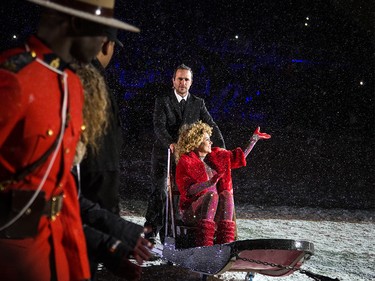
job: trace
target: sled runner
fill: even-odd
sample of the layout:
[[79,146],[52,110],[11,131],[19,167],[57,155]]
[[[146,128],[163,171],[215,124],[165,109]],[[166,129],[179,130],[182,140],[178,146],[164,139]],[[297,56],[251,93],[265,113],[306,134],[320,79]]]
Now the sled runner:
[[163,249],[163,258],[177,265],[190,269],[190,270],[208,275],[216,275],[221,274],[227,271],[248,272],[254,272],[265,275],[277,277],[290,275],[300,267],[314,252],[314,247],[312,243],[305,241],[299,241],[283,239],[265,239],[241,240],[226,244],[217,244],[213,246],[185,248],[180,249],[176,248],[175,239],[171,237],[166,237]]

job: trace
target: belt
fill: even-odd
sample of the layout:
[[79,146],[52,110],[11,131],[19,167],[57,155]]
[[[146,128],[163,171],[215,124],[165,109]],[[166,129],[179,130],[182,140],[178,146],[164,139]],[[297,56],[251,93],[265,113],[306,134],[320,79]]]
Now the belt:
[[63,205],[63,201],[64,195],[62,194],[54,196],[50,199],[51,200],[46,201],[46,204],[43,213],[45,215],[53,221],[55,220],[57,216],[59,216],[60,213]]
[[5,191],[8,186],[13,183],[15,183],[15,181],[11,180],[5,180],[7,181],[0,182],[0,192],[1,192]]
[[[18,219],[12,224],[0,232],[0,238],[21,239],[33,237],[37,235],[39,223],[41,216],[46,216],[52,221],[54,221],[61,211],[63,204],[63,194],[54,196],[47,201],[45,201],[45,194],[42,190],[37,196],[31,205],[19,219]],[[35,193],[35,191],[27,190],[13,190],[5,194],[0,192],[0,226],[3,226],[19,213],[30,200]]]

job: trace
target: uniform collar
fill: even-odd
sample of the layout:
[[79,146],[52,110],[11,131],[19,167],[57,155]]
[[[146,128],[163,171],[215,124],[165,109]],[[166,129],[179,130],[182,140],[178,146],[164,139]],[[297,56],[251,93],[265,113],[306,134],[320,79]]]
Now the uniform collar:
[[62,71],[68,67],[68,64],[55,54],[41,39],[34,35],[29,38],[28,43],[29,51],[33,54],[31,55],[35,55],[44,62],[52,67]]

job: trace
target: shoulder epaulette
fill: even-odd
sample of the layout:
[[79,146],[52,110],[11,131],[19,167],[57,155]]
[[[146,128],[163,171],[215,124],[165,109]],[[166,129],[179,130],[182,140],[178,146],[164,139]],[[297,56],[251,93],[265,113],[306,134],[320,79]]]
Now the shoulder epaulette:
[[35,56],[33,57],[31,53],[32,52],[24,52],[10,57],[0,65],[0,68],[5,69],[11,72],[16,73],[29,64],[33,61],[35,60]]

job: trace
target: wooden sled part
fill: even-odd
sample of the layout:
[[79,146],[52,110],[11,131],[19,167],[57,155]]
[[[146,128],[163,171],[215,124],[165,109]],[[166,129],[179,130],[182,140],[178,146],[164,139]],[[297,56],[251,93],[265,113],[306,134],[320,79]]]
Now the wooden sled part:
[[204,247],[199,247],[180,249],[176,249],[175,244],[175,239],[171,237],[166,237],[162,257],[171,262],[196,272],[208,275],[216,275],[221,274],[227,271],[246,272],[256,272],[260,274],[277,277],[286,276],[299,269],[302,264],[314,254],[314,247],[312,243],[305,241],[299,241],[283,239],[261,239],[236,241],[231,243]]

